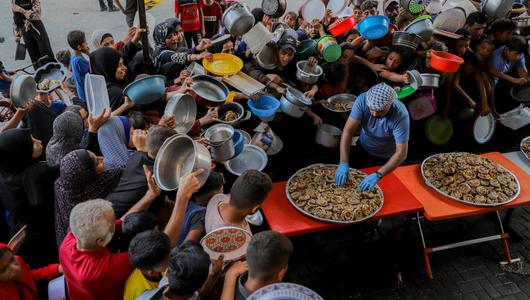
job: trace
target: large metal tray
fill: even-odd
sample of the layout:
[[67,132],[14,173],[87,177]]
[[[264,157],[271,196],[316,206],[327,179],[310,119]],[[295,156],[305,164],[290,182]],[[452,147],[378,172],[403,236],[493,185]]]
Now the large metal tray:
[[[360,223],[367,220],[371,218],[375,215],[380,211],[384,204],[384,196],[383,192],[377,184],[375,187],[381,195],[381,204],[378,209],[371,214],[360,219],[352,221],[341,221],[322,218],[314,215],[308,212],[297,206],[293,199],[292,199],[288,190],[290,184],[292,179],[299,173],[305,170],[316,167],[335,167],[339,166],[335,164],[315,164],[308,166],[299,170],[288,179],[286,186],[285,191],[287,198],[293,207],[305,215],[314,219],[324,222],[338,224],[353,224]],[[359,172],[366,175],[364,172],[351,168],[350,167],[350,171]]]
[[430,182],[426,177],[424,173],[424,166],[427,161],[432,158],[439,155],[446,154],[448,153],[438,153],[440,154],[435,154],[428,157],[422,162],[421,167],[421,174],[427,186],[428,186],[444,196],[452,200],[468,205],[480,207],[495,207],[504,205],[513,201],[520,195],[521,187],[517,177],[511,171],[507,169],[503,166],[496,162],[492,161],[499,166],[512,175],[515,179],[518,188],[517,193],[508,200],[502,203],[490,204],[479,203],[469,202],[463,200],[452,196],[444,192],[437,188],[432,184]]
[[524,141],[528,140],[529,138],[530,140],[530,136],[528,137],[527,137],[523,139],[522,140],[520,144],[520,150],[527,159],[530,160],[530,158],[528,154],[524,151],[523,146]]

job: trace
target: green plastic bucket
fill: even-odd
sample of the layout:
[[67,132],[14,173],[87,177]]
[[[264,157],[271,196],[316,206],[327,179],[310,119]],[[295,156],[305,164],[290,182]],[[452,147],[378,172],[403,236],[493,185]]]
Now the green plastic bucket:
[[341,58],[342,52],[341,48],[338,44],[336,40],[333,36],[329,35],[324,35],[318,40],[317,45],[317,49],[319,54],[328,62],[332,62],[336,61]]

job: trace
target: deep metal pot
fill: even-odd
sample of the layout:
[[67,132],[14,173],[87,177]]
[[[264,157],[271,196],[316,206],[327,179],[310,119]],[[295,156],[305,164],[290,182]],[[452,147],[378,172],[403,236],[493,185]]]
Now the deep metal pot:
[[395,46],[404,47],[409,49],[413,51],[415,51],[423,40],[420,36],[414,33],[412,33],[401,31],[396,31],[398,32],[394,32],[392,43]]
[[311,85],[316,83],[323,72],[323,69],[318,65],[316,65],[311,68],[307,65],[308,61],[306,60],[301,60],[303,61],[298,61],[296,65],[297,69],[296,74],[297,79],[304,83]]
[[[227,103],[220,106],[217,109],[218,114],[219,118],[217,122],[230,125],[233,127],[237,127],[241,122],[250,119],[250,118],[252,114],[250,111],[244,109],[242,105],[236,102],[231,102],[233,103]],[[238,117],[233,121],[225,121],[220,118],[229,111],[233,111],[237,113]]]
[[196,119],[197,111],[197,106],[195,101],[191,95],[178,93],[170,98],[165,108],[164,115],[168,117],[175,116],[175,121],[176,125],[175,129],[178,134],[186,134],[192,127]]
[[285,12],[287,7],[287,3],[286,0],[262,0],[261,7],[263,10],[264,14],[272,17],[273,18],[278,18],[282,16]]
[[485,0],[485,1],[482,7],[482,12],[483,12],[489,16],[496,18],[505,18],[508,14],[512,8],[514,3],[514,0]]
[[259,66],[263,68],[268,70],[273,69],[277,66],[276,65],[278,58],[278,54],[276,46],[271,44],[267,44],[260,50],[258,54],[254,56],[255,59]]
[[302,117],[308,107],[305,105],[298,105],[292,102],[287,99],[286,95],[283,95],[280,100],[280,108],[282,112],[293,117],[298,118]]
[[204,136],[206,143],[210,145],[210,151],[213,159],[217,161],[225,161],[231,159],[235,154],[235,149],[233,141],[234,129],[233,127],[227,124],[217,124],[205,130]]
[[167,139],[163,144],[158,153],[154,163],[153,172],[156,184],[163,190],[168,191],[176,190],[179,186],[179,182],[182,177],[198,169],[204,169],[204,172],[197,176],[201,186],[205,183],[209,175],[211,166],[211,155],[207,148],[196,142],[186,135],[176,135]]
[[226,100],[229,94],[228,87],[221,81],[211,76],[207,75],[197,75],[192,77],[193,81],[191,87],[195,100],[200,104],[204,106],[216,107],[222,105]]
[[420,87],[421,88],[425,89],[429,89],[438,88],[439,86],[440,75],[431,73],[422,73],[421,75],[422,83]]
[[10,90],[10,94],[11,100],[16,107],[25,107],[30,100],[33,100],[36,95],[37,87],[36,81],[33,76],[23,74],[19,74],[14,77],[11,83]]
[[236,36],[240,36],[248,32],[254,25],[255,20],[248,7],[248,6],[239,2],[233,2],[224,13],[222,17],[222,22],[225,28],[229,31],[231,35]]
[[322,124],[318,126],[315,138],[316,143],[326,147],[335,149],[339,146],[342,134],[342,130],[334,126],[327,124]]

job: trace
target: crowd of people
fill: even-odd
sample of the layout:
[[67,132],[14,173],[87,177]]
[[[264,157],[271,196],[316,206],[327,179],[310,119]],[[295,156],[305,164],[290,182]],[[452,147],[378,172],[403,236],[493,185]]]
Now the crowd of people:
[[[480,11],[480,3],[473,2],[477,11],[468,14],[464,26],[451,35],[436,33],[413,53],[383,41],[366,40],[356,27],[337,37],[342,54],[336,61],[326,61],[317,54],[307,59],[310,65],[319,64],[324,72],[315,84],[301,83],[296,76],[300,42],[329,34],[329,27],[342,20],[328,10],[322,20],[305,20],[300,11],[289,11],[279,18],[271,18],[260,7],[252,10],[253,18],[279,37],[271,42],[277,51],[276,65],[271,69],[261,66],[241,36],[231,36],[216,43],[211,42],[228,31],[222,24],[223,11],[237,1],[197,0],[175,0],[174,15],[149,30],[133,26],[137,1],[114,2],[125,13],[129,29],[125,37],[118,39],[107,28],[88,33],[73,28],[63,40],[69,49],[53,53],[42,21],[40,0],[14,0],[12,5],[16,41],[24,40],[35,68],[52,60],[61,63],[69,73],[67,80],[61,83],[61,98],[40,91],[25,107],[20,107],[0,131],[0,241],[7,242],[0,245],[0,299],[35,299],[46,296],[47,281],[62,275],[68,299],[244,299],[261,287],[283,281],[294,246],[285,235],[258,227],[253,218],[272,189],[272,182],[282,180],[293,173],[290,168],[313,161],[338,163],[335,181],[340,186],[347,181],[349,167],[382,166],[361,183],[360,190],[371,190],[379,180],[405,161],[411,153],[422,153],[425,120],[411,120],[406,103],[415,97],[397,100],[396,88],[410,84],[409,70],[440,74],[440,88],[421,92],[435,99],[438,114],[453,121],[455,128],[466,128],[473,117],[492,113],[496,118],[519,105],[509,94],[509,86],[527,84],[529,79],[527,67],[528,44],[510,17],[530,15],[530,3],[517,3],[507,18],[493,18]],[[177,192],[162,192],[153,178],[153,166],[163,142],[175,135],[175,117],[163,116],[167,100],[177,93],[191,93],[192,77],[188,65],[212,59],[214,53],[234,54],[245,63],[242,71],[265,86],[264,93],[279,98],[286,92],[285,82],[299,89],[312,103],[301,119],[281,114],[268,124],[275,140],[282,140],[283,148],[270,158],[266,173],[250,169],[235,179],[219,163],[201,186],[198,177],[204,170],[199,169],[181,178]],[[239,227],[254,233],[243,260],[227,264],[222,257],[211,259],[199,242],[206,234],[226,225]],[[395,0],[376,1],[368,0],[350,2],[347,8],[357,23],[369,16],[385,14],[400,32],[419,15],[408,11]],[[166,81],[165,97],[151,104],[138,106],[124,94],[124,88],[135,80],[153,74],[165,75]],[[105,77],[110,105],[101,115],[89,115],[84,86],[87,73]],[[344,128],[339,151],[322,150],[312,141],[316,127],[324,123]],[[430,50],[446,51],[460,57],[465,61],[456,73],[442,73],[430,67]],[[337,114],[326,109],[321,101],[342,93],[358,95],[350,113]],[[218,120],[217,111],[199,105],[198,117],[188,135],[199,140],[202,131]],[[0,63],[0,92],[9,99],[9,87],[14,75]],[[152,65],[145,65],[141,42],[143,33],[152,35],[155,44],[149,45]],[[8,239],[22,229],[26,239],[19,245],[7,245]],[[472,139],[471,132],[455,129],[454,141]],[[261,123],[257,117],[241,125],[250,132]],[[235,100],[245,106],[249,95],[236,91]],[[112,1],[100,1],[101,9],[116,10]],[[475,110],[471,117],[461,118],[461,111],[468,108]],[[352,146],[352,138],[359,135],[357,146]]]

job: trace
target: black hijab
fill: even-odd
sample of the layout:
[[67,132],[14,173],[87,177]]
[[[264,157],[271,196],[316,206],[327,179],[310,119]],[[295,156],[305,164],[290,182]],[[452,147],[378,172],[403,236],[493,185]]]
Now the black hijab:
[[123,90],[127,83],[125,80],[119,81],[117,80],[115,75],[122,55],[114,49],[110,47],[102,47],[89,54],[91,73],[104,76],[106,80],[110,103],[111,109],[115,110],[123,104],[124,100]]

